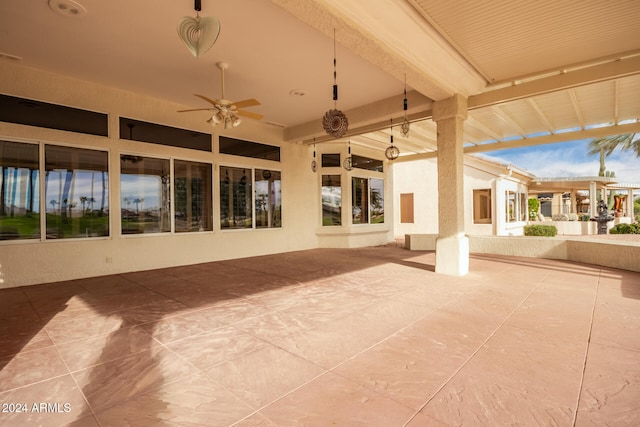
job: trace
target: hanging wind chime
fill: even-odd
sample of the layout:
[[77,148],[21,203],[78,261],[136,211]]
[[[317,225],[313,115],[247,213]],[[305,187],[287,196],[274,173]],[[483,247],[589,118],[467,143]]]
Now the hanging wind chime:
[[341,111],[337,109],[338,91],[336,64],[336,52],[335,29],[334,30],[334,53],[333,64],[334,70],[333,75],[334,79],[333,92],[334,108],[326,112],[323,118],[322,122],[324,130],[330,135],[336,138],[342,137],[348,131],[348,120],[345,114]]
[[351,171],[353,168],[353,162],[351,154],[350,140],[349,138],[348,145],[348,155],[345,159],[343,163],[343,167],[348,171]]
[[314,144],[313,159],[311,163],[311,169],[314,174],[317,170],[316,154],[316,150],[315,137],[314,138]]
[[403,104],[404,116],[404,120],[401,126],[401,130],[402,134],[404,137],[408,137],[409,132],[410,128],[410,124],[407,117],[408,103],[407,99],[406,84],[406,74],[405,72],[404,79],[404,97]]
[[390,145],[385,151],[385,157],[389,160],[394,160],[398,158],[400,153],[400,151],[398,147],[394,146],[393,142],[393,121],[391,118],[390,137]]
[[182,19],[177,29],[178,35],[193,56],[197,57],[206,52],[215,44],[220,32],[220,22],[214,17],[200,17],[199,13],[201,10],[201,0],[194,0],[194,7],[196,14],[195,18],[186,16]]

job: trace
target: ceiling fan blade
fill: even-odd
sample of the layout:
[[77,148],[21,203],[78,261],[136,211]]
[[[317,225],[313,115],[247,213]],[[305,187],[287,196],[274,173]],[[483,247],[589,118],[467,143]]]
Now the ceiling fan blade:
[[249,118],[257,120],[261,120],[264,116],[260,114],[246,111],[242,110],[238,110],[235,112],[239,115]]
[[202,111],[208,111],[215,110],[215,108],[199,108],[197,109],[193,109],[179,110],[176,112],[185,112]]
[[237,108],[243,108],[262,105],[261,104],[258,100],[254,99],[248,99],[246,100],[240,101],[232,103],[231,105],[236,107]]
[[196,96],[206,101],[215,106],[219,104],[214,100],[210,99],[210,98],[200,94],[193,94]]

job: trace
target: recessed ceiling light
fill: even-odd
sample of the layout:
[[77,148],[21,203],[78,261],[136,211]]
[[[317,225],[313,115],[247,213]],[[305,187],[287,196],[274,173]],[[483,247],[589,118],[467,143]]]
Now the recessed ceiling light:
[[55,12],[63,16],[76,18],[85,16],[88,13],[84,6],[73,0],[49,0],[49,7]]
[[294,89],[289,92],[290,96],[301,97],[305,96],[306,95],[306,91],[302,89]]

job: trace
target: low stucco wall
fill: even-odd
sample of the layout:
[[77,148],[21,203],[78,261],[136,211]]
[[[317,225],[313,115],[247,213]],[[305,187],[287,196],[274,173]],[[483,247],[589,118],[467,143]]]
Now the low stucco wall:
[[[579,238],[519,236],[469,236],[470,253],[476,253],[541,258],[566,260],[621,269],[640,272],[640,243],[636,242]],[[435,250],[436,235],[407,235],[405,239],[406,248],[412,250]]]

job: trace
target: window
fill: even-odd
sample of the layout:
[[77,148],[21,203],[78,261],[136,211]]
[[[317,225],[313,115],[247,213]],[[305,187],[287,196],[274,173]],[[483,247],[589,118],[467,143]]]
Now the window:
[[341,225],[341,208],[342,204],[341,185],[341,175],[322,175],[322,222],[323,226],[332,226]]
[[400,211],[401,223],[414,223],[414,193],[406,193],[404,194],[400,194]]
[[175,201],[174,214],[175,232],[213,231],[212,196],[212,168],[211,164],[174,160],[174,197]]
[[121,222],[123,234],[140,234],[170,232],[171,228],[170,219],[170,163],[168,159],[160,159],[128,155],[121,155]]
[[93,237],[109,235],[108,178],[108,153],[101,151],[45,145],[45,187],[46,215],[46,239]]
[[352,224],[364,224],[368,223],[368,212],[369,204],[368,199],[369,195],[368,180],[367,178],[352,177]]
[[479,224],[490,224],[492,221],[491,207],[492,203],[491,198],[491,189],[479,189],[477,190],[473,190],[473,219],[474,223]]
[[340,155],[341,154],[338,153],[334,154],[322,154],[322,167],[340,167],[341,165],[340,159]]
[[352,177],[352,224],[365,224],[384,223],[384,179],[368,178]]
[[274,228],[281,227],[281,172],[261,169],[256,169],[254,174],[255,178],[255,216],[256,228]]
[[228,154],[238,156],[255,158],[276,161],[280,161],[280,147],[247,141],[221,136],[219,138],[219,152],[222,154]]
[[34,144],[28,144],[4,141],[0,141],[0,240],[40,239],[40,196],[39,173],[39,146]]
[[119,121],[120,133],[120,138],[130,140],[191,149],[212,152],[211,135],[209,134],[152,123],[132,119],[128,118],[120,117]]
[[516,200],[515,193],[507,190],[506,195],[506,222],[515,222],[516,214]]
[[510,191],[506,191],[506,222],[526,221],[527,217],[527,210],[528,206],[527,197],[526,193]]
[[0,121],[80,133],[102,136],[108,136],[108,114],[100,113],[50,103],[0,94]]
[[527,215],[528,205],[527,196],[526,194],[521,192],[522,193],[518,193],[519,197],[519,221],[527,221]]
[[379,172],[383,172],[383,162],[380,160],[373,159],[362,156],[356,155],[352,155],[352,167],[362,169],[374,171]]
[[370,191],[370,223],[384,223],[384,179],[379,179],[371,178],[369,183]]
[[220,216],[221,228],[226,229],[235,229],[252,228],[252,170],[248,169],[220,166]]

